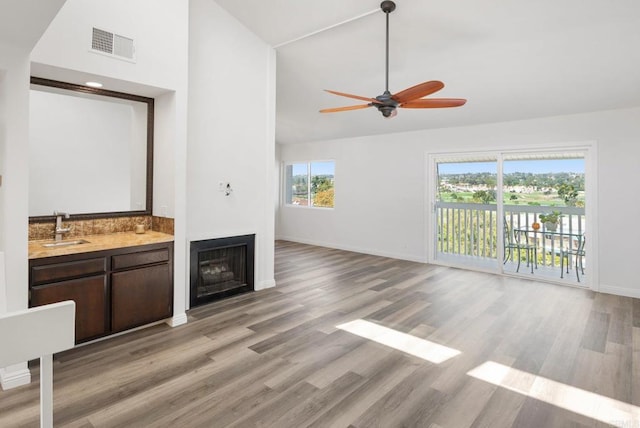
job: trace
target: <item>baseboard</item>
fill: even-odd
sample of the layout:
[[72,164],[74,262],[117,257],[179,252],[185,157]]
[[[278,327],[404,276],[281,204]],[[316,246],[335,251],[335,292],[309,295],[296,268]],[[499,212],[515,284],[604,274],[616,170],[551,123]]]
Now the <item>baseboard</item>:
[[603,285],[605,284],[600,284],[598,292],[615,295],[634,298],[640,298],[640,289],[631,289],[622,287]]
[[14,370],[8,370],[5,368],[0,368],[0,385],[2,390],[6,390],[26,385],[31,382],[31,375],[26,363],[13,366],[17,368]]
[[260,290],[274,287],[276,286],[276,282],[275,279],[270,279],[268,280],[264,280],[259,282],[257,286],[256,285],[255,290]]
[[281,240],[295,242],[303,244],[311,245],[342,250],[347,251],[384,257],[421,263],[426,263],[426,259],[411,254],[407,254],[373,250],[365,248],[347,246],[333,243],[313,240],[301,239],[295,237],[281,236],[277,239]]
[[166,321],[167,324],[172,327],[176,327],[187,323],[188,319],[186,314],[187,313],[183,312],[182,313],[175,315],[171,318]]

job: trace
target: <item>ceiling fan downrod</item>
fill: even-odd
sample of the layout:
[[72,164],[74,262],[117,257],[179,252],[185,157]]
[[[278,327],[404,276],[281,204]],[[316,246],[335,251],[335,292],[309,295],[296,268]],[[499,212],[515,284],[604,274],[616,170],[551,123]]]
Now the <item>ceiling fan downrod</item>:
[[385,118],[389,118],[395,116],[397,104],[391,98],[391,94],[389,90],[389,14],[395,10],[396,5],[393,1],[385,0],[380,5],[381,10],[385,13],[386,17],[385,62],[385,93],[375,98],[382,103],[374,105],[382,114]]
[[381,3],[380,7],[382,11],[386,14],[386,45],[385,68],[385,91],[389,93],[389,14],[395,10],[396,6],[394,2],[389,0],[386,0]]

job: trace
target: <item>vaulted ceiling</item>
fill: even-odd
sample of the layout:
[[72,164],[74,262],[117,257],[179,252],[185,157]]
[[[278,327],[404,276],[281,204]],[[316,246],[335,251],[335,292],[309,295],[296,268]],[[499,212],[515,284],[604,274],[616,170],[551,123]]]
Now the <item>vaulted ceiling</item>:
[[0,43],[24,49],[29,50],[35,45],[66,0],[53,0],[44,2],[39,0],[2,0],[0,18]]
[[[320,115],[318,109],[358,104],[358,101],[329,94],[324,89],[374,97],[384,92],[384,39],[385,19],[378,0],[327,0],[319,1],[281,0],[215,0],[266,43],[277,47],[277,113],[276,138],[279,143],[293,143],[444,127],[451,127],[637,106],[640,101],[640,2],[636,0],[457,0],[396,0],[397,8],[390,16],[390,91],[395,92],[427,80],[442,80],[446,87],[432,96],[469,99],[464,107],[449,109],[401,110],[394,119],[384,119],[375,108]],[[296,41],[292,40],[345,21],[349,22]]]

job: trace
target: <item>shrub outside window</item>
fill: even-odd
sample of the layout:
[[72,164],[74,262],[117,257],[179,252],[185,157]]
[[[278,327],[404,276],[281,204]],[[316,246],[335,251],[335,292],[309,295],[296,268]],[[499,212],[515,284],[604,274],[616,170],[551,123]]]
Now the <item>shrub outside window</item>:
[[310,162],[301,162],[285,164],[285,203],[289,205],[325,208],[334,208],[335,161],[312,161]]

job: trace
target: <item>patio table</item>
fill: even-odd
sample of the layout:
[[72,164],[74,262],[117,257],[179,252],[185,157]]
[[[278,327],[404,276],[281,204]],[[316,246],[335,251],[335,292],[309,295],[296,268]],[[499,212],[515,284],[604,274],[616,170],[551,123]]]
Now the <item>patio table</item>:
[[[558,251],[562,258],[562,250],[568,250],[581,247],[582,242],[584,239],[584,232],[569,232],[561,229],[559,230],[547,230],[546,228],[534,229],[528,226],[514,228],[514,233],[518,233],[525,237],[527,243],[529,243],[529,239],[533,239],[536,246],[539,241],[539,235],[543,237],[542,239],[550,239],[552,242],[550,253],[552,253],[552,258],[555,255],[554,244],[556,240],[559,241]],[[563,273],[561,268],[561,277],[563,277]],[[542,248],[544,255],[545,248]]]

